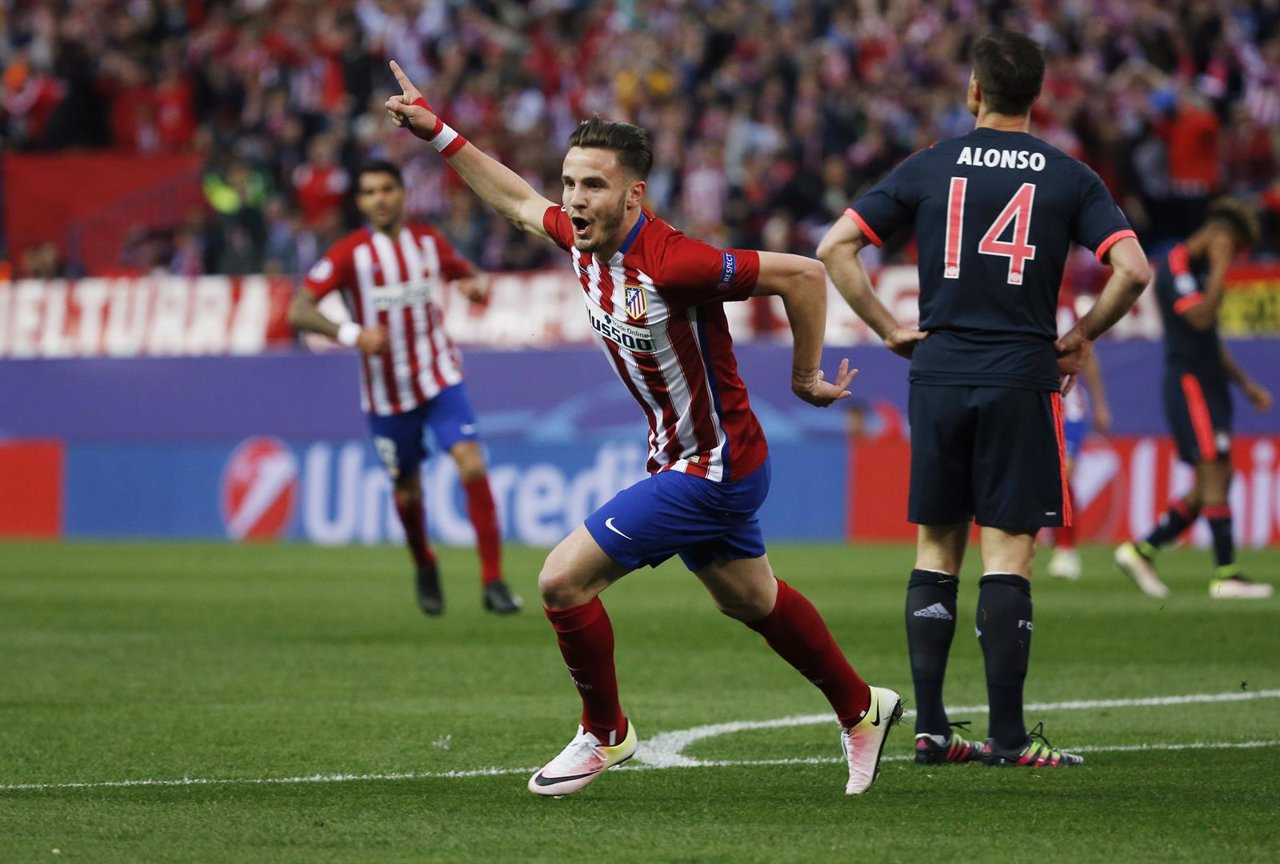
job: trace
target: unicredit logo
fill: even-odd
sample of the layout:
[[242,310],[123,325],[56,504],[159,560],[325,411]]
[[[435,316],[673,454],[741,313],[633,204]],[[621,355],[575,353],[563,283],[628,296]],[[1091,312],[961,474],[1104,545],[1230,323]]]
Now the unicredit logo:
[[290,526],[298,495],[298,463],[292,451],[277,438],[260,436],[245,440],[233,451],[223,471],[221,487],[221,512],[227,535],[234,540],[280,539],[286,535]]

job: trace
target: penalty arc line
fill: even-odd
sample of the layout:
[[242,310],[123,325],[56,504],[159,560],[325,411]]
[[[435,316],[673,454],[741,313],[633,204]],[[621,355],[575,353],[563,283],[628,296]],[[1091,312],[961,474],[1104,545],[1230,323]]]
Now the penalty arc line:
[[[736,732],[808,725],[835,724],[831,713],[794,716],[762,721],[738,721],[704,726],[656,735],[646,741],[643,750],[636,755],[636,761],[654,767],[698,767],[703,761],[683,754],[684,749],[699,741]],[[1172,706],[1209,703],[1242,702],[1280,698],[1280,690],[1263,690],[1254,692],[1234,692],[1120,699],[1078,700],[1049,703],[1032,703],[1023,707],[1026,712]],[[972,705],[949,709],[951,714],[988,713],[987,705]],[[906,711],[903,717],[914,717],[915,711]]]
[[[402,772],[317,774],[291,777],[142,779],[55,783],[22,783],[0,784],[0,792],[135,788],[172,788],[197,786],[278,785],[472,778],[529,775],[538,769],[534,766],[525,768],[488,768],[431,772]],[[696,741],[733,732],[832,723],[830,715],[803,715],[764,721],[743,721],[705,726],[657,735],[646,741],[634,764],[618,767],[623,771],[640,771],[682,767],[749,767],[839,763],[839,758],[818,757],[765,760],[698,760],[682,755],[683,748]],[[1029,704],[1025,709],[1039,711],[1126,707],[1145,707],[1280,699],[1280,689],[1249,693],[1194,694],[1183,696],[1078,701]],[[1157,752],[1202,749],[1251,749],[1280,747],[1280,739],[1236,742],[1153,743],[1075,746],[1071,750],[1081,752]],[[883,762],[905,762],[914,759],[913,755],[891,755],[883,758]],[[966,713],[986,712],[988,706],[968,706],[953,710]]]

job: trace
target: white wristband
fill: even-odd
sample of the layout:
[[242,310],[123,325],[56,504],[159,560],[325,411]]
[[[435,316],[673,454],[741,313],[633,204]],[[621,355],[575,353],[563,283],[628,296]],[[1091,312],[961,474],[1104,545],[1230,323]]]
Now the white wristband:
[[447,124],[442,124],[441,130],[428,142],[439,152],[441,152],[447,147],[458,137],[458,133]]
[[355,347],[363,328],[356,322],[348,321],[340,325],[336,338],[337,342],[348,347]]

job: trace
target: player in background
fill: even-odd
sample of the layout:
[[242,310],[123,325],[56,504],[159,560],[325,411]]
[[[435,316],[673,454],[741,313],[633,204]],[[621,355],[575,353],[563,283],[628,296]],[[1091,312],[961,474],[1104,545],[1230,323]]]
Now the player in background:
[[[1064,450],[1066,475],[1069,481],[1073,478],[1079,455],[1088,432],[1088,417],[1092,413],[1093,429],[1101,435],[1107,435],[1111,425],[1111,415],[1097,355],[1091,352],[1085,362],[1081,372],[1084,386],[1078,382],[1062,399]],[[1082,574],[1081,560],[1075,545],[1075,525],[1065,524],[1051,530],[1055,549],[1046,567],[1049,576],[1078,581]],[[1057,332],[1063,336],[1074,327],[1078,319],[1070,292],[1061,289],[1057,314]],[[1074,514],[1074,489],[1070,482],[1066,491]]]
[[[522,604],[502,579],[500,527],[477,434],[477,422],[464,384],[460,355],[443,329],[442,316],[432,297],[450,281],[470,299],[479,303],[487,294],[487,276],[457,254],[446,238],[432,227],[406,221],[403,180],[397,165],[380,161],[367,164],[358,175],[357,204],[368,223],[334,244],[311,270],[288,310],[290,324],[300,330],[323,334],[361,352],[361,396],[377,450],[392,480],[394,501],[416,569],[417,600],[425,615],[442,614],[444,601],[436,559],[427,538],[420,467],[427,455],[423,432],[430,427],[438,447],[448,452],[456,464],[477,538],[484,608],[500,615],[518,612]],[[317,306],[321,297],[338,290],[352,319],[340,325],[326,317]]]
[[1225,272],[1237,254],[1254,245],[1261,235],[1256,214],[1244,203],[1227,197],[1212,204],[1206,223],[1182,243],[1174,246],[1159,264],[1155,287],[1165,333],[1164,407],[1181,460],[1194,468],[1195,480],[1190,492],[1172,503],[1155,528],[1143,539],[1124,543],[1115,550],[1116,565],[1148,596],[1162,599],[1170,592],[1157,573],[1153,563],[1159,549],[1177,538],[1201,516],[1207,518],[1212,538],[1214,569],[1208,588],[1211,597],[1222,599],[1264,599],[1273,596],[1272,584],[1255,582],[1242,575],[1236,560],[1228,493],[1232,476],[1231,453],[1232,403],[1228,385],[1234,383],[1256,410],[1267,411],[1272,406],[1272,394],[1239,367],[1218,334],[1218,313],[1225,291]]
[[528,788],[539,796],[572,794],[637,751],[637,732],[619,702],[612,627],[599,595],[628,572],[678,556],[707,587],[720,611],[760,633],[770,647],[820,689],[835,710],[848,769],[847,794],[864,793],[875,778],[887,732],[901,714],[900,697],[890,689],[868,686],[849,665],[818,612],[800,592],[773,576],[756,513],[768,491],[770,473],[767,445],[737,370],[723,304],[762,294],[781,295],[793,338],[792,392],[812,405],[825,406],[846,397],[854,373],[844,361],[830,383],[819,369],[825,321],[825,282],[819,262],[793,255],[719,248],[694,240],[642,209],[652,154],[647,133],[636,125],[592,119],[573,132],[562,166],[562,205],[543,198],[522,178],[475,147],[442,122],[396,64],[391,65],[404,92],[386,102],[392,121],[431,143],[484,201],[522,230],[563,248],[580,282],[587,313],[604,356],[649,420],[649,476],[607,501],[550,553],[539,576],[540,595],[582,704],[581,726],[566,748],[529,779]]
[[[917,557],[907,588],[906,625],[917,707],[916,762],[929,764],[983,759],[988,765],[1065,766],[1083,763],[1082,757],[1053,748],[1023,724],[1023,693],[1032,636],[1031,574],[1037,531],[1071,522],[1064,469],[1060,388],[1068,390],[1095,340],[1129,310],[1150,278],[1146,258],[1131,228],[1094,172],[1030,134],[1030,111],[1043,81],[1044,61],[1040,46],[1024,35],[999,30],[976,41],[967,102],[977,121],[975,131],[916,153],[855,202],[822,239],[818,253],[843,297],[895,353],[911,359],[909,403],[911,454],[909,520],[918,525]],[[988,737],[981,749],[952,730],[942,697],[947,658],[956,626],[958,579],[973,518],[979,525],[984,574],[979,582],[976,626],[984,657],[990,711]],[[919,251],[920,328],[903,327],[876,297],[859,256],[860,249],[913,226]],[[1065,259],[1073,240],[1113,267],[1111,276],[1096,302],[1069,333],[1058,339],[1055,312]]]

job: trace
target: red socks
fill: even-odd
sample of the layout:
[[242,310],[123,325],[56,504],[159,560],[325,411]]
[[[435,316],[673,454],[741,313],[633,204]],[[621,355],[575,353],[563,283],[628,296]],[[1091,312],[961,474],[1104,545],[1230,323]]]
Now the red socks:
[[[1063,520],[1067,523],[1060,527],[1053,528],[1054,545],[1056,549],[1067,550],[1074,549],[1076,536],[1074,520]],[[1067,488],[1069,510],[1074,511],[1074,490],[1069,487]]]
[[434,564],[435,558],[428,544],[426,534],[425,509],[421,497],[404,504],[399,497],[394,497],[395,506],[406,536],[406,541],[415,564],[420,568]]
[[619,743],[626,735],[626,719],[620,707],[614,662],[614,639],[611,623],[599,597],[585,604],[563,610],[543,609],[556,633],[561,652],[572,679],[579,691],[583,703],[582,726],[605,744]]
[[487,475],[482,475],[463,484],[467,502],[468,515],[477,535],[477,548],[482,570],[482,583],[486,585],[502,579],[501,560],[501,539],[497,513]]
[[832,706],[844,727],[853,726],[863,718],[870,706],[870,689],[847,661],[815,607],[801,593],[778,579],[778,594],[774,609],[767,617],[746,625],[761,634],[772,649],[822,691]]

